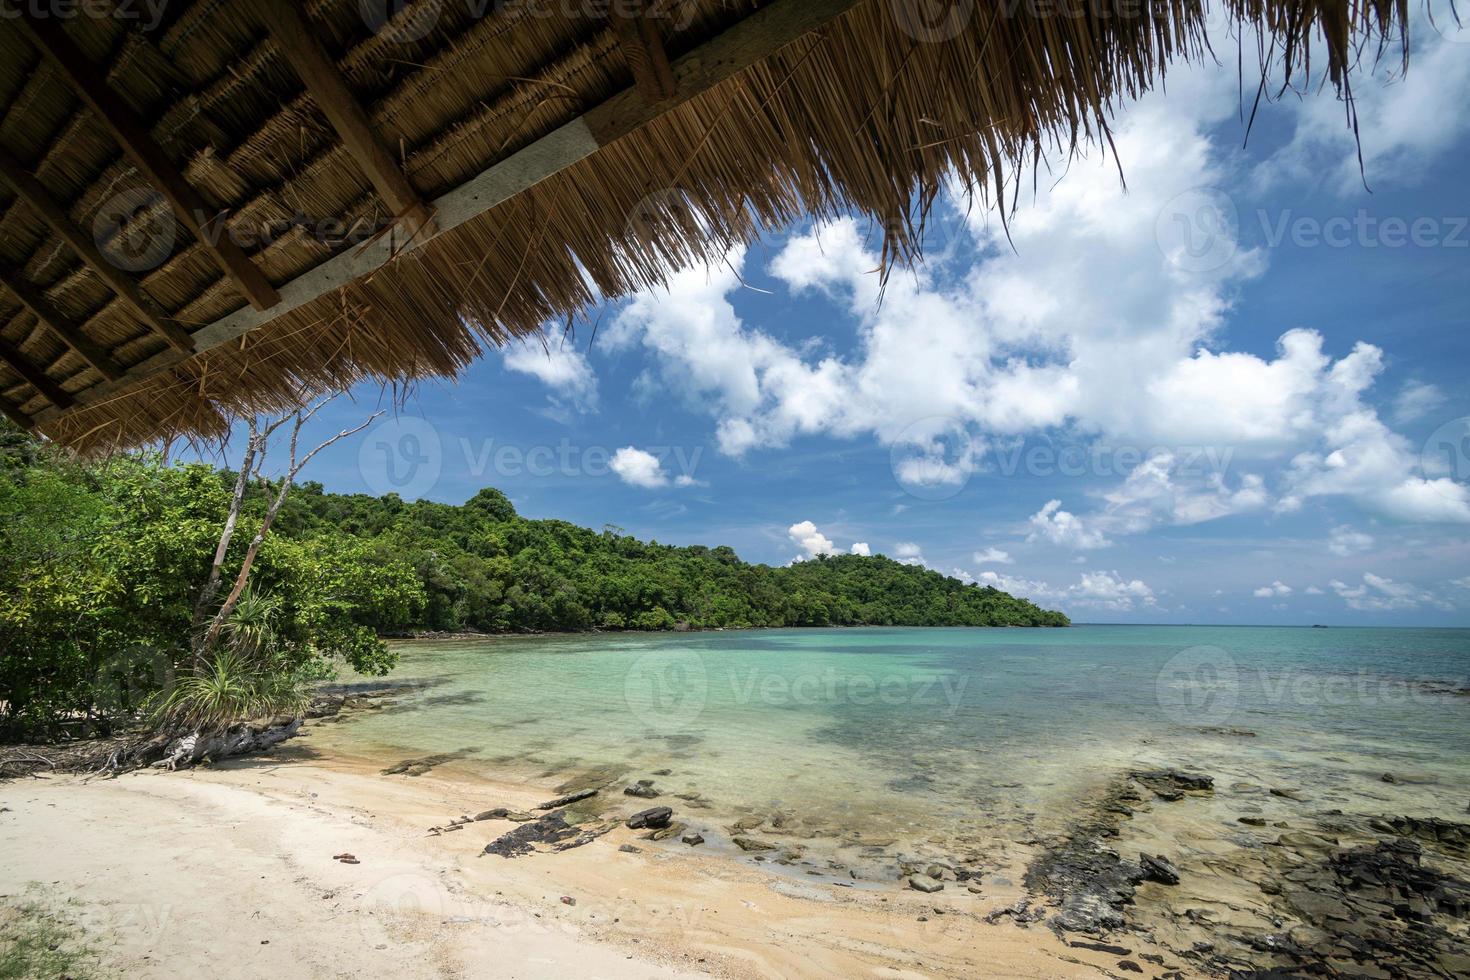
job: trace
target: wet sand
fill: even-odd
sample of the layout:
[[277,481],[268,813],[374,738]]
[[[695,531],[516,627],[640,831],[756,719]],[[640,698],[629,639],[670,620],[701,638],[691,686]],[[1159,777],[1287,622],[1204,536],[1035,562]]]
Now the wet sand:
[[[455,815],[496,807],[529,808],[545,800],[523,786],[437,777],[389,777],[348,763],[290,759],[289,748],[276,759],[247,760],[185,773],[142,772],[107,781],[60,777],[0,783],[0,892],[69,908],[95,951],[98,973],[144,977],[287,975],[321,977],[356,975],[542,977],[1117,977],[1119,955],[1069,946],[1043,927],[984,922],[984,915],[1023,898],[1022,887],[986,885],[979,896],[953,883],[932,896],[895,887],[853,888],[807,881],[671,842],[654,844],[621,827],[582,848],[509,860],[480,854],[485,843],[516,825],[488,820],[436,837],[425,832]],[[355,866],[332,859],[345,851],[357,858]],[[1143,977],[1166,971],[1142,961]],[[1150,951],[1130,939],[1130,951]]]

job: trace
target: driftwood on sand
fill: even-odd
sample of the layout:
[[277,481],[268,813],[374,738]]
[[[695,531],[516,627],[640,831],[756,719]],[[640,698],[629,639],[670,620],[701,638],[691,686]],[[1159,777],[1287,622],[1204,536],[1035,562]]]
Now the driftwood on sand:
[[154,767],[172,770],[190,767],[204,761],[213,761],[270,750],[298,734],[304,721],[300,717],[276,723],[237,725],[222,733],[145,734],[45,745],[0,746],[0,779],[27,777],[53,773],[93,775],[113,775],[142,768]]

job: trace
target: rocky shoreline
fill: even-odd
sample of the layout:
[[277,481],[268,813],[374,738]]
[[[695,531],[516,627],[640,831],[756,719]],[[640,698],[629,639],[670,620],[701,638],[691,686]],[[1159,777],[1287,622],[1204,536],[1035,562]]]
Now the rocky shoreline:
[[[1231,848],[1197,865],[1140,852],[1137,861],[1124,857],[1118,842],[1132,822],[1144,819],[1157,806],[1188,806],[1191,798],[1215,793],[1212,778],[1172,771],[1133,772],[1117,781],[1075,826],[1071,835],[1033,860],[1025,879],[1029,889],[1055,903],[1045,923],[1059,934],[1075,933],[1121,945],[1130,936],[1167,948],[1202,972],[1241,978],[1314,977],[1445,978],[1470,976],[1470,824],[1407,816],[1367,817],[1305,807],[1292,821],[1269,821],[1249,814],[1237,819],[1243,829],[1230,835]],[[1212,878],[1211,890],[1177,898],[1166,894],[1139,896],[1145,886],[1167,893],[1193,876]],[[1259,792],[1306,805],[1310,800],[1289,786],[1270,789],[1239,784],[1231,790],[1243,795]],[[1235,887],[1216,887],[1222,878]]]
[[[1246,978],[1308,977],[1445,978],[1470,976],[1470,823],[1406,813],[1345,813],[1297,787],[1231,781],[1188,769],[1126,769],[1077,806],[1063,833],[1019,839],[1004,861],[966,837],[913,844],[788,809],[722,811],[668,768],[642,774],[622,765],[570,773],[543,804],[525,811],[486,803],[425,830],[439,837],[482,825],[493,834],[458,837],[483,857],[512,860],[588,847],[616,830],[634,830],[643,840],[616,848],[634,854],[642,848],[700,849],[830,887],[893,889],[934,897],[919,916],[961,915],[985,928],[1046,927],[1073,948],[1115,956],[1118,973],[1144,972],[1169,980],[1187,973]],[[311,725],[334,725],[371,713],[408,709],[421,696],[433,697],[426,685],[368,684],[323,688],[306,713]],[[238,731],[206,745],[203,740],[154,746],[165,754],[154,762],[172,768],[241,751],[270,751],[298,732],[299,723]],[[478,754],[469,748],[399,761],[380,770],[381,777],[416,777]],[[1373,781],[1386,786],[1433,787],[1434,776],[1392,771]],[[1012,884],[999,871],[1021,878],[1026,898],[993,902],[999,886]],[[1194,837],[1164,832],[1181,824],[1205,828]],[[1212,733],[1245,739],[1254,733],[1223,729]],[[1017,859],[1019,875],[1005,869],[1006,861]]]

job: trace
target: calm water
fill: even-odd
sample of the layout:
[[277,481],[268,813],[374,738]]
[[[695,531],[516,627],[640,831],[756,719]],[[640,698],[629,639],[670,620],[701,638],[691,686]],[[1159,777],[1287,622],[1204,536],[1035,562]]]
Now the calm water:
[[[712,827],[741,813],[791,814],[791,825],[822,837],[991,843],[1061,829],[1074,801],[1131,765],[1187,766],[1229,780],[1297,786],[1346,810],[1464,810],[1470,795],[1470,697],[1426,690],[1422,681],[1470,687],[1470,630],[1082,626],[1064,630],[895,629],[770,631],[405,643],[395,681],[425,681],[425,688],[389,708],[316,730],[317,746],[396,760],[469,749],[451,768],[552,786],[581,771],[611,767],[629,780],[654,777],[667,802]],[[1390,786],[1379,778],[1388,770],[1423,777],[1410,787]],[[673,795],[702,794],[708,808],[690,810]]]

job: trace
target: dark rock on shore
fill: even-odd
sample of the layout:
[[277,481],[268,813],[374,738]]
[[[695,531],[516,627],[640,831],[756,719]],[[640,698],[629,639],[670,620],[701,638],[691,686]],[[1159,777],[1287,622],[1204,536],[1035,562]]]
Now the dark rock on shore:
[[1180,876],[1176,867],[1164,855],[1151,855],[1140,852],[1140,865],[1145,879],[1167,885],[1178,885],[1180,881]]
[[562,810],[541,816],[510,831],[485,846],[483,853],[496,855],[510,859],[534,853],[538,844],[550,845],[554,851],[563,851],[588,844],[610,831],[615,825],[609,822],[584,828],[568,824]]
[[626,826],[630,829],[657,829],[669,826],[673,813],[671,808],[666,806],[658,806],[634,814],[626,820]]
[[539,805],[535,809],[539,811],[544,811],[558,809],[591,797],[597,795],[600,790],[593,788],[567,794]]

